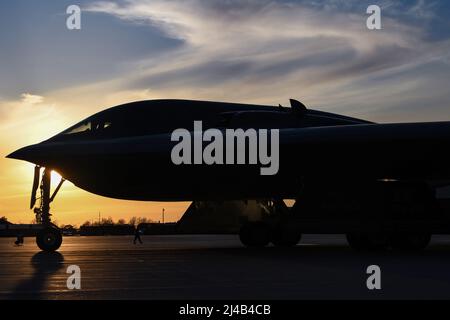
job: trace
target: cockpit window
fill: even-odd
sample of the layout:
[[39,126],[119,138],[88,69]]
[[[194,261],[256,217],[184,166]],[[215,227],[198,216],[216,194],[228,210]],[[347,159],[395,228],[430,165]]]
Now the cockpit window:
[[112,123],[108,121],[102,121],[88,120],[76,125],[73,127],[64,132],[63,131],[63,135],[71,135],[84,133],[93,132],[98,133],[102,132],[106,129],[111,127]]
[[111,122],[98,122],[93,124],[93,131],[98,132],[110,127],[111,126]]
[[76,126],[69,129],[65,132],[63,132],[63,134],[68,135],[80,133],[87,132],[92,130],[92,123],[89,121],[88,121],[77,125]]

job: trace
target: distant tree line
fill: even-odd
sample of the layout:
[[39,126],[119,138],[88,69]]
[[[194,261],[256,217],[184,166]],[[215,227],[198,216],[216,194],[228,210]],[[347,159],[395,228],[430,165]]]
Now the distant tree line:
[[109,225],[107,226],[116,225],[127,225],[125,224],[131,225],[136,227],[137,226],[142,223],[151,223],[154,221],[150,219],[145,217],[140,217],[132,216],[128,221],[128,223],[124,218],[120,219],[116,222],[110,217],[107,218],[103,218],[99,221],[86,221],[80,226],[102,226]]
[[[80,226],[104,226],[109,225],[107,226],[116,225],[127,225],[125,224],[131,225],[137,227],[139,224],[144,223],[151,223],[155,221],[145,217],[140,217],[132,216],[127,222],[126,220],[122,218],[116,221],[112,220],[114,219],[110,217],[106,218],[103,218],[99,221],[86,221]],[[0,224],[3,223],[8,223],[8,221],[7,217],[3,216],[1,217],[0,218]],[[68,227],[72,227],[73,229],[73,226],[69,225],[61,225],[61,228]],[[54,223],[58,226],[58,222],[55,219]],[[35,219],[30,223],[36,223]]]

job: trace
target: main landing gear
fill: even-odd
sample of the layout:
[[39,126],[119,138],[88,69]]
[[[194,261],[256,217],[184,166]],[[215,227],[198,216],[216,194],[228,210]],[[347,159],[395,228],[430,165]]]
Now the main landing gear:
[[261,202],[264,214],[262,219],[258,221],[248,221],[243,224],[240,230],[239,235],[242,245],[249,247],[264,247],[271,243],[277,247],[294,247],[300,242],[302,234],[297,227],[290,222],[291,211],[289,209],[283,201],[278,199],[273,199],[266,202]]
[[239,235],[242,244],[248,247],[264,247],[268,245],[270,241],[270,230],[268,226],[263,222],[260,221],[256,222],[248,222],[241,227]]
[[298,244],[301,239],[301,233],[297,230],[286,224],[280,224],[271,227],[267,223],[260,221],[255,222],[248,222],[244,224],[240,230],[239,235],[242,244],[248,247],[264,247],[271,243],[275,246],[280,247],[292,247]]
[[[30,209],[34,209],[37,224],[41,224],[43,228],[36,234],[36,242],[38,246],[42,251],[51,252],[58,250],[62,243],[62,234],[59,228],[51,222],[50,205],[53,201],[65,180],[63,178],[51,196],[51,170],[47,168],[44,168],[42,180],[39,185],[40,175],[40,167],[36,166],[30,206]],[[40,197],[37,199],[36,194],[38,187],[40,190]],[[35,207],[36,201],[39,200],[39,205]]]

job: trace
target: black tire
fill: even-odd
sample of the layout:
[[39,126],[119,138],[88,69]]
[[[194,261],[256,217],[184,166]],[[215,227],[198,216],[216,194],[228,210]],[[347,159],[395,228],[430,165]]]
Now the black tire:
[[52,227],[48,227],[40,231],[36,237],[36,242],[39,248],[43,251],[49,252],[53,252],[59,249],[62,243],[62,236],[61,231],[57,229]]
[[383,251],[387,249],[389,245],[389,239],[387,235],[380,233],[350,233],[346,235],[348,243],[354,250],[359,251]]
[[269,228],[265,223],[261,222],[250,222],[243,225],[240,230],[239,235],[241,242],[244,246],[251,247],[264,247],[268,245],[270,241],[270,232]]
[[427,247],[430,242],[431,238],[431,234],[427,233],[413,233],[407,234],[403,233],[399,233],[392,236],[390,240],[390,244],[392,248],[396,250],[407,251],[419,251],[423,250]]
[[291,247],[295,246],[300,242],[302,235],[299,231],[286,225],[281,225],[274,228],[271,233],[271,241],[274,246],[283,247]]

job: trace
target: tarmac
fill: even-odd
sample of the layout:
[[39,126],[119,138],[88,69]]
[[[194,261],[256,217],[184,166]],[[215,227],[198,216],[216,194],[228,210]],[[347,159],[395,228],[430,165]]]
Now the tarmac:
[[[340,235],[306,235],[298,247],[287,249],[271,247],[260,249],[244,248],[240,243],[238,237],[233,235],[168,235],[162,236],[143,236],[144,245],[133,245],[133,237],[127,236],[93,237],[66,237],[59,251],[51,254],[39,252],[33,238],[26,238],[24,246],[15,247],[13,238],[0,238],[0,299],[149,299],[153,300],[170,299],[212,299],[229,300],[252,299],[450,299],[450,236],[435,236],[429,248],[421,253],[402,253],[391,251],[380,253],[357,253],[348,247],[344,237]],[[371,265],[379,265],[381,289],[368,290],[367,285],[367,268]],[[68,267],[73,265],[79,266],[81,272],[80,279],[81,289],[68,289]]]

